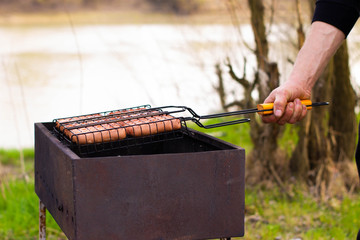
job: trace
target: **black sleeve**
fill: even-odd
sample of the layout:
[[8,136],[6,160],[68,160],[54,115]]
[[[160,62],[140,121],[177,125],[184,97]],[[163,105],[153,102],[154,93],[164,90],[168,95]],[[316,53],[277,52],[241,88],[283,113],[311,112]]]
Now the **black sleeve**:
[[355,24],[359,16],[360,0],[317,0],[316,5],[315,11],[312,22],[319,21],[325,22],[334,26],[340,30],[347,36]]

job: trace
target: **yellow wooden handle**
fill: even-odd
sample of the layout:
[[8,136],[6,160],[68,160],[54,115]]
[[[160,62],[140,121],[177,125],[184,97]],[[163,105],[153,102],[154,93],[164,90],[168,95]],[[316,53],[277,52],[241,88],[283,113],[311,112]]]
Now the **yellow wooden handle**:
[[[259,112],[257,113],[261,115],[266,115],[273,114],[273,111],[274,103],[265,103],[263,104],[258,104],[257,107],[258,110],[265,110],[269,109],[269,111],[265,111]],[[306,105],[308,110],[311,110],[312,108],[313,107],[307,105],[312,105],[312,101],[310,100],[301,100],[301,103],[304,105]]]

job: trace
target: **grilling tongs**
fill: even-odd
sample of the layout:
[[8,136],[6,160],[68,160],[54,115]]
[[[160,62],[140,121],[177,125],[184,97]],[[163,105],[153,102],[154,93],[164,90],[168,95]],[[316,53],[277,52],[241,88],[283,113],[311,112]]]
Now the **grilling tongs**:
[[[236,120],[213,124],[208,125],[204,125],[199,121],[206,119],[210,119],[215,118],[232,116],[248,114],[255,113],[262,115],[269,115],[273,113],[273,103],[268,103],[264,104],[257,104],[257,108],[241,110],[223,113],[214,114],[199,116],[195,111],[188,107],[182,106],[168,106],[157,108],[152,108],[155,110],[163,110],[167,108],[179,108],[181,109],[170,111],[163,111],[163,113],[167,114],[183,112],[187,110],[193,117],[178,117],[183,121],[188,121],[190,120],[197,124],[200,127],[207,129],[218,127],[227,126],[242,123],[249,122],[250,120],[249,118],[245,118]],[[314,107],[320,106],[329,105],[329,102],[314,102],[313,104],[311,100],[301,100],[301,103],[306,106],[309,111]]]

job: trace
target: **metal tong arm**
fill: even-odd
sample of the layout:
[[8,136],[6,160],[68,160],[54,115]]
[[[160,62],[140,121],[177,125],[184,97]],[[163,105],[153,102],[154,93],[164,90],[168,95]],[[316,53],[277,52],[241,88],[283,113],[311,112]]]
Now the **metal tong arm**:
[[[180,117],[181,120],[186,121],[192,121],[200,127],[203,128],[207,129],[219,127],[226,126],[243,123],[248,122],[251,120],[248,118],[244,118],[231,121],[229,121],[213,124],[206,125],[202,124],[200,120],[207,119],[223,117],[236,115],[240,115],[239,114],[235,114],[223,113],[208,115],[201,116],[197,114],[194,110],[188,107],[184,106],[166,106],[158,108],[159,109],[163,110],[167,108],[178,108],[181,110],[169,111],[163,111],[163,113],[168,114],[182,112],[187,111],[193,116],[191,117]],[[154,111],[158,109],[154,107]]]
[[[195,111],[188,107],[184,106],[168,106],[159,108],[159,109],[170,108],[180,108],[180,110],[165,112],[163,113],[170,113],[183,112],[187,110],[193,117],[182,117],[181,119],[185,121],[191,120],[196,123],[199,127],[206,128],[212,128],[231,125],[241,123],[248,122],[251,120],[247,118],[241,119],[220,123],[208,125],[203,125],[199,120],[232,116],[255,113],[262,115],[273,114],[273,103],[267,103],[265,104],[258,104],[256,108],[229,112],[214,114],[199,116]],[[307,109],[310,110],[314,107],[328,105],[330,104],[327,102],[314,102],[314,103],[310,100],[301,100],[301,103],[306,106]]]
[[204,125],[197,119],[193,118],[189,119],[191,120],[195,123],[200,127],[207,129],[209,129],[213,128],[226,126],[238,124],[248,122],[251,120],[247,118],[235,120],[234,121],[230,121],[219,123],[214,124]]
[[[215,114],[205,115],[202,116],[197,114],[194,110],[189,107],[183,106],[165,106],[163,107],[153,108],[149,110],[163,110],[167,108],[177,108],[181,110],[165,111],[163,111],[162,114],[169,114],[183,112],[187,111],[195,118],[199,120],[202,119],[208,119],[224,117],[231,116],[239,115],[244,114],[244,110],[229,112]],[[183,117],[183,119],[188,120],[192,120],[192,118],[190,117]]]
[[[258,103],[257,108],[241,110],[216,114],[213,114],[201,116],[201,119],[208,119],[220,117],[225,117],[230,116],[241,115],[246,114],[257,113],[261,115],[268,115],[273,113],[273,103],[268,103],[266,104],[259,104]],[[310,100],[301,100],[302,104],[305,105],[308,110],[311,110],[313,106],[314,107],[329,105],[329,102],[313,102]]]

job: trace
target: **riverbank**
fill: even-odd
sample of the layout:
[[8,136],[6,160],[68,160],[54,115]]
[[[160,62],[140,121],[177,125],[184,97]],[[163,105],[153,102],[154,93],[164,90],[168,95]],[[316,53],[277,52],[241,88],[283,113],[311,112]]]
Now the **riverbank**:
[[[125,1],[119,5],[109,5],[105,3],[97,4],[100,6],[91,8],[81,7],[77,7],[73,8],[57,3],[57,7],[53,9],[44,9],[32,7],[28,10],[24,9],[21,5],[16,7],[8,7],[0,5],[0,26],[4,27],[13,25],[24,26],[47,26],[68,25],[70,20],[79,25],[100,24],[108,25],[111,24],[192,24],[196,25],[203,24],[218,24],[222,25],[241,24],[249,24],[251,15],[247,4],[247,0],[239,1],[234,5],[226,1],[209,1],[202,3],[200,8],[195,11],[188,14],[181,14],[169,11],[156,9],[144,1],[139,0],[137,4],[132,1]],[[276,24],[286,24],[297,25],[298,20],[296,14],[294,14],[296,3],[284,0],[280,0],[275,3],[265,2],[265,18],[269,25]],[[309,24],[311,19],[309,15],[309,5],[305,4],[300,7],[304,25]],[[235,15],[237,19],[232,19],[231,11],[236,11]]]
[[[23,13],[5,13],[0,16],[0,27],[21,26],[25,27],[28,26],[57,26],[68,25],[72,22],[78,25],[89,25],[136,24],[216,24],[232,24],[231,20],[226,11],[221,11],[201,13],[184,16],[167,13],[162,13],[142,11],[130,10],[123,11],[121,10],[106,11],[92,10],[70,11],[62,10],[56,11],[39,12]],[[248,22],[244,17],[243,21]]]

